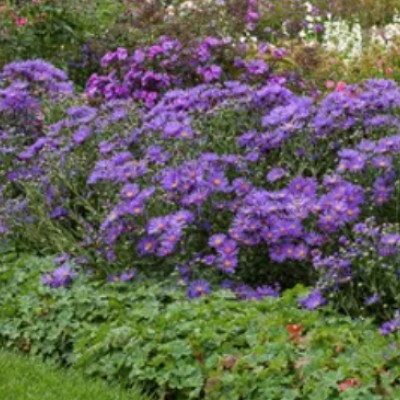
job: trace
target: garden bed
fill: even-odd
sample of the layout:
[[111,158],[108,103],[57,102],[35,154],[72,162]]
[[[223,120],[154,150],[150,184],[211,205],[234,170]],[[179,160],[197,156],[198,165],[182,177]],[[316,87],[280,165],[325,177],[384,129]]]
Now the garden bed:
[[395,399],[399,397],[400,263],[400,86],[400,18],[396,0],[366,1],[361,5],[340,1],[189,1],[171,0],[82,2],[41,0],[24,4],[10,2],[0,7],[0,286],[0,347],[19,351],[127,389],[137,386],[159,399],[263,399]]

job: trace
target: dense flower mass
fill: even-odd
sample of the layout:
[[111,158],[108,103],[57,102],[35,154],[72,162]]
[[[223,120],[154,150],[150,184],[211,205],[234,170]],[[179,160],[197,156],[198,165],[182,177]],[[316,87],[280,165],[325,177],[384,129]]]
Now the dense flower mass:
[[[206,84],[228,80],[240,74],[246,80],[264,80],[273,73],[265,59],[271,58],[276,62],[276,58],[283,58],[284,53],[276,57],[279,50],[265,43],[259,44],[254,51],[249,45],[235,42],[230,38],[221,38],[207,37],[189,48],[182,45],[179,40],[163,36],[153,45],[136,49],[131,55],[126,48],[119,48],[115,51],[106,54],[100,62],[104,70],[104,75],[95,74],[91,76],[87,83],[86,92],[90,98],[101,98],[106,100],[123,99],[133,99],[141,102],[151,109],[162,97],[164,93],[173,89],[180,89],[202,83]],[[256,58],[252,60],[245,59],[251,51],[256,53]]]
[[[87,264],[112,282],[131,281],[138,274],[171,274],[177,266],[190,298],[209,294],[212,286],[204,279],[209,278],[232,290],[239,299],[260,300],[267,296],[275,297],[288,282],[269,273],[275,265],[302,282],[312,283],[316,286],[307,297],[300,299],[301,306],[313,310],[342,295],[356,301],[345,305],[353,311],[380,309],[387,319],[392,316],[399,304],[399,271],[394,269],[400,242],[397,223],[400,109],[400,89],[393,81],[371,80],[359,85],[348,85],[326,95],[294,91],[290,77],[276,75],[266,61],[268,57],[282,58],[285,54],[265,44],[258,45],[255,57],[249,58],[247,50],[237,52],[230,65],[221,62],[220,52],[236,49],[235,43],[208,37],[189,50],[176,40],[163,37],[156,44],[130,52],[122,47],[104,56],[101,66],[109,72],[89,78],[85,96],[74,96],[65,74],[44,62],[32,61],[7,65],[0,76],[0,108],[8,117],[0,119],[1,188],[0,233],[24,248],[45,251],[51,246],[74,257],[84,256]],[[43,283],[51,287],[67,287],[78,272],[65,263],[43,278]],[[60,110],[48,105],[58,102]],[[251,20],[256,19],[256,11],[251,11]],[[380,284],[374,278],[381,275]]]

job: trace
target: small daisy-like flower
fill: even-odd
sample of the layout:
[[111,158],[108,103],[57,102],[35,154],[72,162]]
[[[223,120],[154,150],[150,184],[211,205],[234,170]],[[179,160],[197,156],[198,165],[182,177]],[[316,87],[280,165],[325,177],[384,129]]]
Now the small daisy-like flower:
[[222,234],[217,234],[210,237],[209,242],[208,241],[210,247],[216,248],[220,248],[224,243],[226,239],[226,235]]
[[316,309],[320,307],[326,303],[326,300],[323,296],[321,290],[317,289],[313,291],[309,294],[309,295],[301,299],[300,300],[299,302],[301,306],[310,310],[312,310]]
[[190,285],[187,292],[187,296],[192,299],[201,297],[202,296],[207,295],[211,293],[211,289],[209,283],[203,280],[196,280],[198,281],[193,281]]

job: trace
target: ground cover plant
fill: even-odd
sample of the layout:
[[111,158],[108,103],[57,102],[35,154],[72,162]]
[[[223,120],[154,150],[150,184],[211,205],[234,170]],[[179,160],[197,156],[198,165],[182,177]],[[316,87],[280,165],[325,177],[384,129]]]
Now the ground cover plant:
[[306,289],[299,287],[287,292],[279,299],[270,297],[260,301],[238,302],[232,292],[215,288],[214,294],[193,300],[187,299],[185,291],[176,280],[108,283],[100,284],[93,276],[87,275],[75,280],[68,289],[53,290],[37,284],[41,274],[52,271],[54,261],[30,256],[18,257],[10,254],[3,258],[0,279],[3,289],[0,304],[0,344],[5,347],[40,356],[77,369],[90,376],[120,383],[128,387],[139,385],[157,398],[185,399],[189,398],[226,399],[314,399],[318,398],[395,399],[398,394],[400,344],[398,335],[381,336],[370,320],[355,320],[338,315],[331,310],[313,311],[302,310],[297,304],[297,298],[304,295]]

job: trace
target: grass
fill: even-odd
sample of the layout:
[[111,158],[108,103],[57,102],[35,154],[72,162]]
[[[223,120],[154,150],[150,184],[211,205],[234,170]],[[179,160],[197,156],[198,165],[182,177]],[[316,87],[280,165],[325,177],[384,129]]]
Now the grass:
[[104,382],[100,381],[88,380],[74,371],[62,370],[35,360],[16,355],[12,353],[0,351],[0,400],[7,400],[115,400],[144,400],[147,398],[137,390],[126,391],[122,389],[109,386]]

